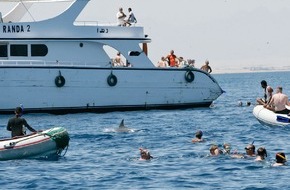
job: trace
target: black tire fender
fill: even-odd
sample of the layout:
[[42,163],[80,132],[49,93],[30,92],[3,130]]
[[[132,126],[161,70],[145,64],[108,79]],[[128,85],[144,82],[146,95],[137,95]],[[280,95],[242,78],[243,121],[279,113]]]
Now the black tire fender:
[[185,76],[185,80],[190,83],[194,81],[195,76],[193,72],[189,70],[190,71],[186,71]]
[[55,85],[60,88],[61,86],[62,88],[65,84],[65,79],[60,73],[59,76],[58,75],[55,79]]
[[107,77],[107,81],[108,85],[112,87],[116,85],[118,81],[117,77],[113,74],[112,73]]

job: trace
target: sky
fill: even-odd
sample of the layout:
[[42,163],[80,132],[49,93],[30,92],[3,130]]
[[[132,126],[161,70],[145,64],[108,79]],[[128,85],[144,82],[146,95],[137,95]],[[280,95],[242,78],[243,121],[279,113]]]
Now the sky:
[[[127,9],[131,7],[138,21],[137,25],[144,27],[145,34],[149,35],[152,41],[148,46],[149,52],[149,57],[155,65],[161,57],[167,55],[170,50],[174,50],[176,55],[184,57],[186,59],[196,59],[196,67],[201,67],[206,60],[210,60],[209,61],[214,73],[227,73],[282,70],[290,71],[290,26],[289,22],[290,14],[290,0],[177,0],[106,0],[102,1],[98,0],[91,0],[77,20],[82,21],[97,21],[100,23],[117,23],[116,14],[120,6],[124,8],[125,13],[128,13]],[[62,9],[68,4],[63,4],[51,9],[47,9],[40,11],[35,11],[34,16],[41,18],[51,14],[51,10],[57,11]],[[4,14],[8,7],[2,2],[0,5],[0,11]]]

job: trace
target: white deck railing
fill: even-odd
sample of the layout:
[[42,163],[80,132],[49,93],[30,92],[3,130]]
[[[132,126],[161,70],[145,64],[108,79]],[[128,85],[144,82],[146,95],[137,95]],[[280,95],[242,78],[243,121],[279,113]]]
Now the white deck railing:
[[111,67],[111,63],[109,62],[81,62],[63,61],[52,61],[34,60],[0,60],[0,67],[3,66],[65,66],[84,67]]

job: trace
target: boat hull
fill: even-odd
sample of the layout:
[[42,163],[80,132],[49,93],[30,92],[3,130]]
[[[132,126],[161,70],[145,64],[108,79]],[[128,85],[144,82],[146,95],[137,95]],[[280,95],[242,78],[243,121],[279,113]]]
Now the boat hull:
[[55,156],[60,155],[62,150],[68,146],[69,138],[67,131],[63,128],[59,127],[56,127],[51,129],[41,132],[29,135],[11,139],[5,139],[0,141],[0,160],[22,159],[25,158],[34,158],[50,156]]
[[261,105],[256,105],[253,110],[253,114],[260,123],[267,126],[274,127],[283,127],[290,126],[290,117],[285,114],[277,114],[265,108]]
[[[0,113],[11,113],[16,107],[22,104],[26,113],[31,112],[68,113],[89,111],[100,112],[137,110],[156,109],[170,109],[208,106],[222,94],[222,90],[214,78],[207,73],[197,69],[163,69],[153,68],[149,69],[127,68],[111,68],[52,66],[13,66],[7,67],[0,67],[0,86],[2,98],[0,100]],[[192,82],[186,78],[188,72],[193,74],[194,79]],[[109,80],[109,77],[114,75],[115,77],[112,84]],[[56,82],[59,77],[62,77],[60,81]]]

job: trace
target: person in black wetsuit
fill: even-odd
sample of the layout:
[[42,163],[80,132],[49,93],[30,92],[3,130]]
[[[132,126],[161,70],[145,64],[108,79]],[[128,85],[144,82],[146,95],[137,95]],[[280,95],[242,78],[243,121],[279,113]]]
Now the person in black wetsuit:
[[17,107],[15,110],[15,117],[9,119],[7,126],[7,130],[12,132],[11,133],[12,138],[16,136],[21,136],[25,135],[25,130],[23,130],[23,126],[27,127],[31,132],[36,132],[36,130],[31,127],[24,118],[21,118],[22,114],[22,109],[21,107]]

